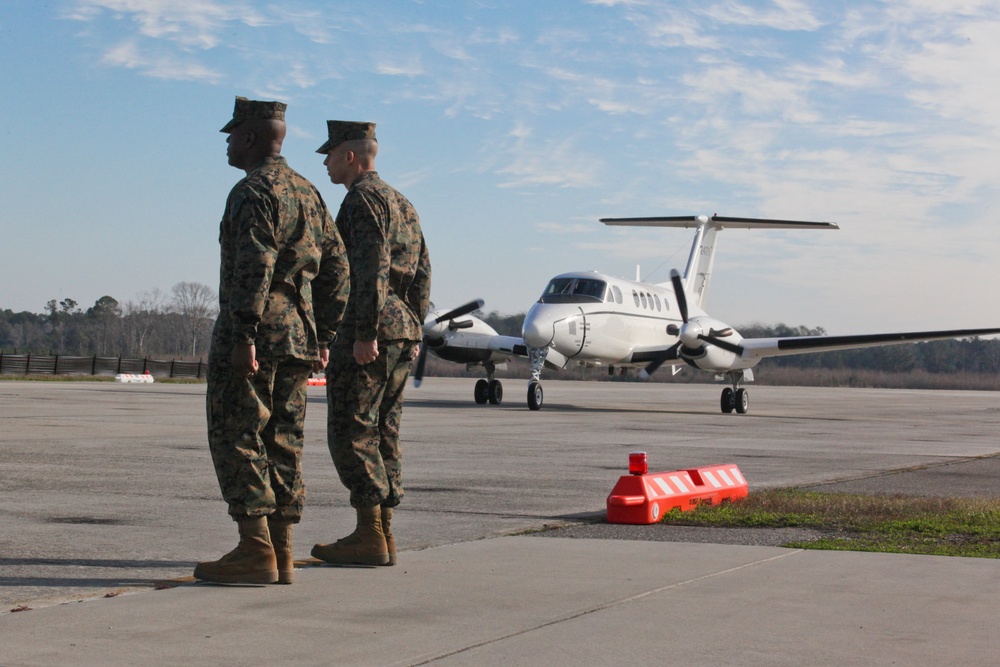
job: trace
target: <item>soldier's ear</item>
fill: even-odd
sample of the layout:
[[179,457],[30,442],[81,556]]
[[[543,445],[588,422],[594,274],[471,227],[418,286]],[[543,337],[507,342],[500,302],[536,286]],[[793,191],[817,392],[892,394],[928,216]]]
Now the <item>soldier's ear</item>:
[[244,142],[245,146],[249,147],[253,146],[256,142],[256,132],[252,130],[248,130],[244,135]]

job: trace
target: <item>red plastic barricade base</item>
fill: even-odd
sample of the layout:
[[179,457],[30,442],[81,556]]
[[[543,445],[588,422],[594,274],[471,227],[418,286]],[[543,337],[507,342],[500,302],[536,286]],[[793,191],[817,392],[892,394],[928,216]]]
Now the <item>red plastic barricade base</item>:
[[607,519],[608,523],[633,524],[650,524],[658,522],[668,512],[674,509],[689,511],[704,503],[713,505],[746,497],[748,493],[748,484],[735,464],[721,464],[711,466],[668,472],[626,475],[620,478],[607,499]]
[[115,375],[115,381],[123,383],[154,383],[154,377],[147,371],[141,374],[119,374]]

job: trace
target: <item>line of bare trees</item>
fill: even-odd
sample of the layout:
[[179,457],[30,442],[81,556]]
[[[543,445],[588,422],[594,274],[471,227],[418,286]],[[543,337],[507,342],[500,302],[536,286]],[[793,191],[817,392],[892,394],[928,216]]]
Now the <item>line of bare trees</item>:
[[120,356],[136,358],[157,357],[199,358],[207,353],[212,329],[217,313],[217,296],[214,290],[204,284],[193,282],[181,282],[173,286],[169,294],[156,289],[138,294],[135,299],[122,303],[110,296],[103,296],[85,311],[73,298],[51,299],[40,314],[23,311],[0,310],[0,349],[25,353],[77,355]]
[[[110,296],[102,297],[84,311],[74,299],[50,300],[41,314],[0,310],[0,349],[9,352],[48,354],[196,359],[207,354],[212,329],[217,313],[217,295],[211,288],[200,283],[182,282],[173,286],[169,294],[156,290],[141,293],[133,300],[122,303]],[[862,371],[903,374],[965,374],[997,377],[1000,372],[1000,340],[943,340],[945,341],[786,357],[767,360],[759,368],[847,371]],[[790,327],[779,323],[773,326],[755,325],[739,328],[746,337],[808,335],[824,335],[823,328]],[[503,335],[519,336],[524,314],[505,315],[494,312],[477,314]],[[453,365],[442,361],[438,372],[451,375]],[[571,377],[573,373],[563,372],[560,377]]]

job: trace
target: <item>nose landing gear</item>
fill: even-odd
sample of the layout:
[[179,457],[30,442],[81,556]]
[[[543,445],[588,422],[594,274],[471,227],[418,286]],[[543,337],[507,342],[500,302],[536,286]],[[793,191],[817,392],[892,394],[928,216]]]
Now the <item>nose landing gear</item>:
[[540,382],[533,381],[528,384],[527,401],[530,410],[540,410],[543,402],[543,390]]
[[528,385],[527,400],[529,409],[533,411],[540,410],[543,402],[543,392],[541,384],[541,372],[548,352],[548,348],[528,348],[529,357],[531,368],[531,380]]

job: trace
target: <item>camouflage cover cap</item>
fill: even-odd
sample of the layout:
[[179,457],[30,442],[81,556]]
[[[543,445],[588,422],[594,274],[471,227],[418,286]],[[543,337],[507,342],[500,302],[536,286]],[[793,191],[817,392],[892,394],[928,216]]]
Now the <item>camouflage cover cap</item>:
[[325,154],[344,141],[363,139],[376,139],[375,131],[376,123],[332,120],[328,120],[328,140],[315,152]]
[[233,117],[219,132],[228,133],[240,123],[249,119],[276,120],[284,120],[287,104],[275,101],[262,101],[250,100],[244,97],[236,96]]

